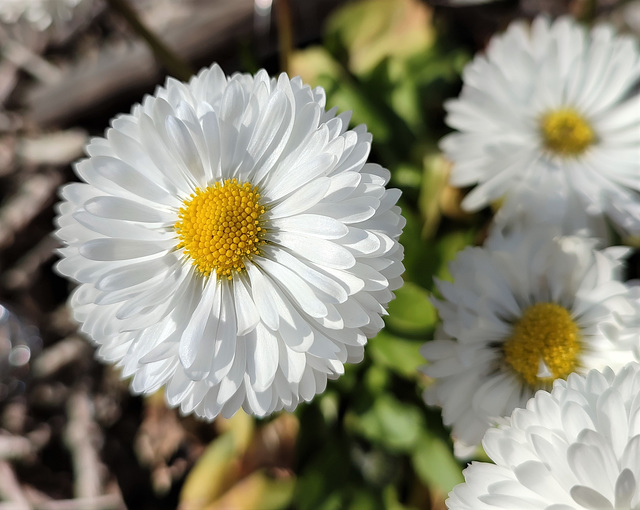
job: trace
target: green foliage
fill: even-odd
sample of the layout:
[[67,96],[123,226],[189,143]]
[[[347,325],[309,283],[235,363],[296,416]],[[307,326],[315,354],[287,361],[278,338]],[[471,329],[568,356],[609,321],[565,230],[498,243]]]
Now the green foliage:
[[351,430],[372,442],[384,446],[388,451],[408,453],[414,449],[425,425],[424,416],[417,407],[403,403],[389,393],[382,393],[373,400],[372,405],[360,414],[354,413],[346,415],[345,424]]
[[403,286],[395,292],[396,298],[389,304],[389,316],[386,321],[387,327],[393,331],[402,333],[408,335],[419,336],[423,338],[432,330],[437,319],[436,312],[432,304],[430,303],[428,293],[421,287],[411,282],[406,282]]
[[386,331],[382,331],[368,344],[369,354],[375,362],[380,366],[386,367],[393,371],[400,376],[409,379],[414,379],[417,375],[417,368],[425,362],[419,352],[422,341],[413,340],[394,335]]
[[[379,158],[381,163],[393,170],[414,167],[421,173],[425,155],[433,152],[443,131],[442,114],[442,101],[458,92],[460,71],[469,58],[465,51],[442,40],[431,25],[432,13],[427,6],[416,0],[367,0],[351,3],[336,12],[327,24],[326,43],[324,47],[315,46],[294,53],[291,64],[291,73],[300,75],[306,82],[325,87],[329,106],[336,106],[342,111],[353,110],[353,124],[365,123],[375,140],[372,150]],[[421,177],[412,182],[419,190]]]
[[461,471],[461,467],[452,454],[452,450],[450,444],[429,430],[423,430],[411,457],[412,463],[419,477],[429,486],[436,487],[442,494],[448,494],[454,486],[464,481]]

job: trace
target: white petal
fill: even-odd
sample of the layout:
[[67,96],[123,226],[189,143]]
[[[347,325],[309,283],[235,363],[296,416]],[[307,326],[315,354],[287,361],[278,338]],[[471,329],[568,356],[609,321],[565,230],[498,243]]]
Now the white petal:
[[234,295],[234,303],[237,319],[237,335],[241,336],[254,329],[260,320],[260,315],[256,307],[253,299],[249,291],[250,285],[243,276],[238,276],[234,281],[233,289]]
[[338,244],[333,242],[313,237],[287,232],[278,232],[271,235],[273,241],[312,262],[325,266],[338,269],[348,269],[354,266],[356,262],[354,256],[347,250]]
[[120,239],[101,238],[92,240],[82,244],[79,248],[79,253],[84,257],[90,260],[101,261],[110,261],[140,258],[159,254],[165,252],[175,244],[175,241],[171,240],[159,242],[157,241],[140,241]]
[[326,239],[338,239],[346,235],[349,230],[344,224],[330,217],[311,214],[300,214],[295,216],[291,216],[275,220],[270,224],[276,228],[285,231],[317,236]]
[[103,274],[96,282],[96,288],[103,291],[118,290],[142,283],[159,274],[164,276],[172,267],[175,262],[169,255],[165,257],[154,259],[115,268]]
[[252,388],[257,392],[262,392],[267,390],[272,383],[275,376],[279,361],[279,356],[278,341],[274,334],[262,325],[258,325],[254,332],[247,336],[247,372],[249,376]]
[[174,214],[166,212],[161,209],[148,207],[147,205],[128,199],[117,197],[100,196],[90,199],[84,204],[84,208],[90,213],[98,217],[149,223],[171,223],[175,222],[177,218]]
[[278,328],[280,317],[278,310],[278,306],[277,299],[272,288],[272,284],[258,267],[251,263],[245,265],[249,276],[250,284],[255,304],[262,320],[272,331],[276,331]]
[[[198,301],[198,303],[188,321],[180,339],[179,352],[180,361],[186,369],[192,367],[199,357],[202,359],[202,350],[213,353],[213,337],[205,338],[204,333],[210,319],[213,315],[213,321],[217,321],[220,311],[220,305],[221,299],[219,286],[215,279],[210,279],[204,287]],[[204,347],[205,342],[211,343],[210,347]]]
[[294,193],[273,207],[268,213],[268,217],[274,219],[282,218],[302,213],[308,210],[320,201],[329,188],[330,180],[325,177],[321,177],[300,188]]
[[201,158],[195,143],[189,130],[185,124],[180,120],[173,116],[168,116],[165,121],[166,129],[169,139],[173,142],[170,148],[174,150],[176,157],[180,158],[185,166],[191,174],[196,183],[201,183],[205,182],[205,174]]
[[212,340],[215,339],[215,348],[210,377],[207,379],[215,385],[226,376],[231,368],[236,354],[237,334],[236,311],[234,307],[233,297],[231,293],[230,285],[221,284],[221,305],[219,317],[217,319],[217,330]]
[[280,284],[281,289],[286,292],[290,299],[299,306],[299,308],[312,317],[319,318],[327,315],[327,308],[306,283],[298,276],[288,268],[278,263],[265,258],[257,258],[253,261],[262,268],[264,272]]

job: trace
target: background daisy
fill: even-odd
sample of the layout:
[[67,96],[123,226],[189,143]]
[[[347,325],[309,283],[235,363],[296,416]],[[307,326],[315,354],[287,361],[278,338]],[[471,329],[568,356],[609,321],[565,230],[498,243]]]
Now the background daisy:
[[494,237],[486,248],[466,248],[450,265],[453,282],[437,281],[437,287],[444,299],[434,301],[442,320],[441,333],[423,346],[422,353],[429,363],[423,372],[436,380],[425,390],[424,397],[428,404],[442,406],[444,423],[450,425],[459,456],[468,454],[480,441],[493,420],[510,414],[513,409],[524,404],[539,389],[550,388],[554,379],[564,379],[571,373],[609,366],[616,370],[632,359],[638,346],[638,316],[640,305],[636,293],[620,281],[621,258],[628,250],[616,246],[602,251],[594,249],[595,241],[577,236],[554,237],[551,229],[543,227],[502,239]]
[[[616,35],[612,27],[601,24],[589,32],[569,18],[561,18],[552,23],[546,17],[537,17],[530,27],[522,22],[514,22],[503,35],[495,36],[490,42],[484,55],[476,56],[463,72],[464,86],[459,98],[446,102],[447,123],[457,131],[441,140],[441,147],[454,164],[450,182],[457,186],[476,186],[462,202],[467,210],[476,210],[510,193],[524,181],[539,180],[560,191],[569,199],[575,193],[588,214],[608,214],[612,203],[627,216],[624,223],[640,224],[640,217],[633,213],[640,199],[640,98],[633,88],[640,74],[640,56],[636,41],[628,36]],[[611,214],[610,218],[623,229],[619,215]],[[544,200],[544,189],[539,196]]]
[[485,510],[501,508],[526,508],[531,510],[555,508],[582,510],[605,509],[630,510],[640,508],[640,457],[638,450],[640,439],[638,396],[640,389],[640,365],[631,362],[616,375],[608,367],[601,373],[593,369],[585,376],[573,374],[566,380],[555,381],[552,392],[540,391],[528,402],[525,409],[516,409],[505,425],[488,431],[483,441],[485,451],[495,464],[473,462],[465,471],[466,483],[455,487],[446,503],[449,510]]
[[254,76],[239,74],[227,78],[216,64],[185,84],[171,79],[128,114],[117,117],[104,138],[94,138],[87,148],[89,157],[75,166],[82,183],[70,184],[62,190],[58,236],[67,244],[57,270],[81,283],[69,302],[83,332],[97,344],[99,358],[119,365],[136,393],[151,393],[165,385],[169,404],[204,417],[229,416],[241,408],[260,417],[282,408],[291,409],[325,389],[327,380],[343,373],[343,363],[361,361],[366,340],[382,329],[385,307],[402,281],[402,249],[397,240],[404,222],[395,203],[400,192],[384,189],[390,173],[380,166],[366,163],[371,137],[362,126],[348,131],[349,115],[324,110],[325,94],[283,74],[271,80],[264,70]]

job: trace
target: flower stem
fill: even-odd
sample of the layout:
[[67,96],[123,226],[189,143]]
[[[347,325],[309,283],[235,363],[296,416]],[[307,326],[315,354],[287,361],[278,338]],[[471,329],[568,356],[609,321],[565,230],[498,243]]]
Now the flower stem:
[[279,52],[280,60],[280,70],[284,72],[289,72],[290,57],[293,51],[293,35],[292,18],[291,5],[289,0],[276,0],[276,20],[278,31]]
[[594,22],[597,14],[598,2],[597,0],[585,0],[579,18],[585,23],[590,25]]

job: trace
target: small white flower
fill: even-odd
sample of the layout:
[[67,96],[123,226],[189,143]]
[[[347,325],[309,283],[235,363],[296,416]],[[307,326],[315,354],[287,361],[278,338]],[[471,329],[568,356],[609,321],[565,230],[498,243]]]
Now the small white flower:
[[82,325],[81,330],[99,346],[98,355],[104,361],[117,362],[137,393],[151,393],[165,385],[169,404],[210,419],[221,413],[228,417],[242,406],[247,412],[262,416],[283,408],[290,410],[324,390],[327,380],[343,373],[343,363],[361,361],[366,340],[384,327],[381,316],[401,281],[403,249],[397,240],[405,223],[396,204],[400,191],[384,189],[390,172],[367,161],[371,138],[363,125],[348,131],[349,114],[335,115],[335,110],[325,111],[325,91],[304,85],[299,78],[270,79],[264,70],[253,76],[240,73],[228,78],[216,64],[185,84],[171,79],[128,114],[115,118],[105,138],[94,138],[86,149],[90,157],[76,164],[76,172],[85,183],[68,184],[62,191],[58,235],[67,245],[57,269],[80,283],[70,301],[74,316]]
[[602,374],[594,369],[585,376],[573,374],[566,380],[556,381],[551,392],[539,391],[527,404],[525,409],[516,409],[506,425],[488,431],[483,441],[485,451],[495,464],[474,462],[464,472],[466,482],[455,487],[446,503],[450,510],[526,509],[531,510],[640,510],[640,398],[640,365],[631,362],[616,375],[607,367]]
[[90,7],[94,0],[0,0],[0,20],[7,24],[13,24],[22,22],[35,29],[41,31],[47,30],[51,27],[67,23],[80,12],[86,12]]
[[[589,33],[570,18],[562,18],[552,23],[540,16],[530,27],[520,22],[513,23],[504,34],[492,38],[484,55],[479,55],[465,68],[463,89],[459,98],[446,102],[448,124],[458,130],[442,139],[441,147],[453,162],[451,181],[456,186],[478,185],[466,196],[462,206],[469,210],[476,210],[510,193],[524,181],[537,190],[541,184],[547,189],[556,189],[565,196],[575,194],[588,214],[609,214],[611,203],[624,212],[628,224],[640,225],[637,209],[640,199],[640,97],[633,89],[640,75],[640,56],[637,43],[631,36],[616,36],[611,26],[598,26]],[[620,217],[612,213],[611,219],[618,222]],[[544,188],[537,193],[544,197]]]
[[449,266],[454,283],[438,281],[437,286],[444,299],[434,301],[442,320],[442,331],[423,346],[422,353],[430,363],[423,371],[436,380],[425,390],[424,397],[428,404],[442,406],[444,423],[451,426],[457,455],[464,456],[480,441],[493,420],[509,415],[514,408],[521,406],[539,389],[548,389],[556,378],[565,379],[570,373],[608,366],[618,369],[633,358],[640,343],[640,302],[637,292],[620,281],[621,257],[629,251],[625,248],[614,247],[599,251],[594,248],[595,240],[578,237],[553,237],[547,228],[540,227],[521,235],[513,235],[503,239],[496,237],[484,248],[466,248]]

